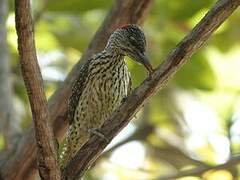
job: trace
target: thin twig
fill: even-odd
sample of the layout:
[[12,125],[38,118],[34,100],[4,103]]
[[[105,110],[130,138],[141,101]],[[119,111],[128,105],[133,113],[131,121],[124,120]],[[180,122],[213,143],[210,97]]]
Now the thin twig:
[[15,0],[16,27],[18,38],[18,48],[20,57],[20,61],[21,69],[31,107],[35,130],[35,136],[37,144],[38,150],[38,166],[40,175],[42,179],[47,180],[53,180],[60,179],[61,175],[60,170],[57,164],[57,156],[53,132],[49,125],[49,112],[47,106],[47,101],[44,92],[43,86],[43,82],[40,70],[37,59],[35,46],[34,39],[33,28],[33,24],[31,14],[30,4],[29,0]]
[[158,180],[171,180],[183,177],[190,176],[200,176],[204,173],[211,170],[232,169],[230,168],[240,163],[240,156],[235,156],[237,157],[233,157],[228,161],[227,162],[216,166],[208,167],[204,166],[206,167],[201,166],[196,168],[183,171],[180,172],[174,175],[165,176],[163,177],[159,177]]
[[[106,121],[100,130],[110,141],[129,123],[131,119],[139,110],[147,100],[154,95],[155,95],[158,90],[163,87],[191,56],[194,52],[200,48],[217,28],[227,19],[240,4],[240,0],[219,0],[214,6],[198,24],[194,28],[177,46],[169,55],[160,67],[157,68],[152,75],[143,82],[140,87],[137,88],[117,110],[111,117],[108,121]],[[83,176],[87,170],[98,157],[104,149],[108,144],[109,142],[104,141],[98,137],[93,136],[79,151],[74,159],[69,163],[65,169],[64,174],[67,179],[75,179]]]

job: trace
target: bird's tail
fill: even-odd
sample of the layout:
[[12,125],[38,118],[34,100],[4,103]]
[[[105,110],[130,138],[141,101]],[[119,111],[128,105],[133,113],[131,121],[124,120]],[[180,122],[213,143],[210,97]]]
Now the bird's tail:
[[75,156],[77,152],[88,139],[90,137],[87,134],[83,133],[79,133],[78,135],[73,138],[72,138],[69,136],[68,136],[64,139],[62,147],[60,145],[60,149],[58,158],[58,162],[60,166],[61,169],[64,169],[68,162]]
[[70,148],[67,138],[65,138],[62,144],[63,144],[62,147],[60,146],[59,154],[58,158],[58,162],[61,169],[63,169],[70,160],[71,154],[70,155],[70,151],[69,147]]

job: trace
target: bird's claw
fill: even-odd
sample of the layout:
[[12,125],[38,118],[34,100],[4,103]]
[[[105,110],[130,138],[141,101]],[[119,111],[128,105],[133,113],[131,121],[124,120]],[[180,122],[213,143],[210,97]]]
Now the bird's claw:
[[153,74],[155,70],[154,68],[152,71],[148,71],[148,77],[151,79],[153,76]]

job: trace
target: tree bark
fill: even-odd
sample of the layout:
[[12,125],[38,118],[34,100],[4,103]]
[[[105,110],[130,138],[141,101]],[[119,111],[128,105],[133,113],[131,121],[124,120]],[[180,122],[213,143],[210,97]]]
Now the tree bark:
[[24,80],[27,91],[28,96],[30,103],[32,114],[34,124],[35,136],[37,144],[38,155],[38,166],[39,172],[41,179],[46,180],[56,180],[60,179],[61,175],[60,170],[57,163],[57,150],[54,137],[52,128],[49,124],[49,113],[47,105],[47,101],[45,95],[43,87],[43,81],[37,59],[34,38],[34,34],[33,23],[31,15],[31,9],[29,0],[15,0],[15,5],[16,27],[18,38],[18,49],[20,57],[20,62],[22,75]]
[[[240,4],[240,0],[219,0],[204,17],[193,29],[177,46],[168,56],[162,64],[162,65],[157,68],[150,77],[149,77],[142,83],[140,87],[136,88],[134,91],[127,99],[113,114],[109,120],[104,123],[100,130],[109,140],[112,140],[130,121],[132,117],[133,117],[149,98],[156,94],[159,89],[166,85],[166,84],[171,78],[183,65],[190,58],[192,54],[200,48],[212,34],[237,8]],[[83,176],[86,171],[96,160],[100,154],[109,143],[100,138],[94,135],[79,151],[74,159],[72,159],[65,169],[64,174],[65,179],[75,179]]]
[[[50,99],[48,103],[50,114],[50,119],[53,124],[54,130],[57,136],[59,137],[65,132],[67,123],[66,120],[67,104],[67,100],[71,92],[71,88],[75,80],[78,76],[80,67],[93,53],[101,51],[104,47],[111,33],[115,28],[125,24],[133,23],[134,24],[141,24],[144,20],[149,10],[152,0],[117,0],[101,26],[95,35],[88,48],[88,49],[81,59],[74,67],[64,82],[63,86],[57,90],[54,94]],[[7,160],[0,162],[0,173],[4,179],[13,180],[18,180],[26,179],[30,173],[34,170],[36,155],[37,150],[34,141],[33,131],[33,127],[30,127],[29,129],[20,140],[14,151],[9,152],[8,155],[3,156],[7,156]],[[122,16],[122,12],[125,12],[124,16]]]
[[19,119],[16,114],[13,104],[13,92],[10,65],[10,56],[7,43],[7,39],[6,20],[8,13],[8,1],[6,0],[0,0],[0,96],[1,94],[0,103],[0,133],[3,134],[5,142],[5,149],[11,149],[11,148],[16,140],[20,133]]

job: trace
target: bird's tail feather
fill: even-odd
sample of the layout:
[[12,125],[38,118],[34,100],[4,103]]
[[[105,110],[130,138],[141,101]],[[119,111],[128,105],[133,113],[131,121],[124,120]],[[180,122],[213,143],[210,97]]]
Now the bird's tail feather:
[[63,144],[62,147],[60,147],[58,159],[58,162],[61,169],[63,169],[70,159],[70,155],[69,151],[70,152],[69,150],[70,146],[68,145],[67,138],[65,138],[62,144]]
[[81,133],[77,135],[79,136],[72,139],[71,140],[69,136],[65,138],[62,144],[64,144],[60,148],[59,154],[58,161],[59,164],[61,169],[65,168],[65,167],[70,160],[75,156],[77,152],[88,139],[90,137],[85,135],[87,134]]

